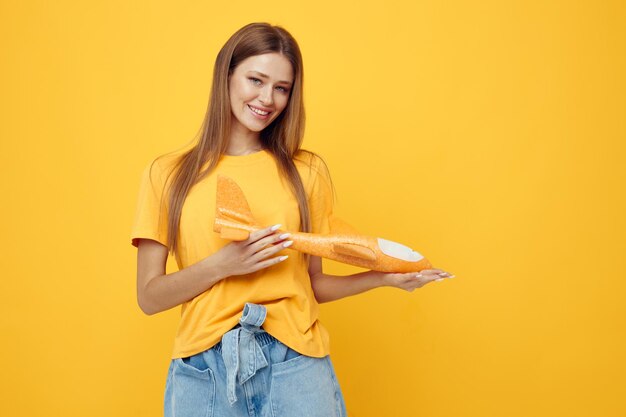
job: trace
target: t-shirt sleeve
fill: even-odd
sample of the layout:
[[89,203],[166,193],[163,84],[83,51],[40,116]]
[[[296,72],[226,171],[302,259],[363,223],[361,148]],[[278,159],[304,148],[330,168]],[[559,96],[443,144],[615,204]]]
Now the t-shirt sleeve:
[[163,172],[158,160],[155,162],[153,159],[144,169],[141,178],[134,219],[131,232],[131,244],[138,248],[139,238],[151,239],[157,241],[166,246],[168,237],[167,230],[167,199],[163,198],[165,185]]
[[330,222],[333,211],[334,199],[330,174],[327,166],[321,159],[316,157],[312,165],[312,172],[313,182],[311,194],[309,199],[309,203],[311,222],[311,227],[312,233],[321,234],[329,234],[331,230],[330,227]]

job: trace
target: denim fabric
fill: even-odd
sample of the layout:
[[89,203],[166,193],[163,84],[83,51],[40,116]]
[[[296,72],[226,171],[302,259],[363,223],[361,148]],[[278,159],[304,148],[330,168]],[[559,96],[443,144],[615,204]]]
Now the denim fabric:
[[168,371],[164,399],[164,417],[219,417],[242,416],[271,417],[346,417],[346,405],[329,355],[319,358],[302,355],[285,345],[261,328],[266,316],[266,306],[246,302],[238,325],[225,334],[219,343],[211,348],[189,357],[172,359]]

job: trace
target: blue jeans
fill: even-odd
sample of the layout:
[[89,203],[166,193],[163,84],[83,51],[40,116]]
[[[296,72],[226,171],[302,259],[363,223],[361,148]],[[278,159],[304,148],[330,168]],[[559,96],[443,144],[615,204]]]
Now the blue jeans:
[[302,355],[285,345],[261,328],[266,316],[266,306],[246,302],[238,325],[223,335],[221,341],[211,348],[189,357],[172,359],[168,371],[164,399],[164,417],[218,417],[241,416],[272,417],[346,417],[346,408],[343,396],[329,355],[319,358]]

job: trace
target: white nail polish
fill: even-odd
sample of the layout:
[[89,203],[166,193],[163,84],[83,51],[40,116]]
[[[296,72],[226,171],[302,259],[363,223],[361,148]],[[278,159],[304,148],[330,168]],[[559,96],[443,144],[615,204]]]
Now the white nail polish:
[[279,259],[279,261],[282,261],[288,258],[288,255],[283,255],[285,256],[281,256]]
[[284,243],[283,246],[284,247],[288,247],[293,244],[293,241],[288,241]]
[[276,231],[281,225],[282,224],[277,224],[271,227],[271,231]]
[[292,234],[288,233],[285,233],[279,236],[280,239],[284,239],[290,236]]
[[442,278],[438,278],[440,279],[436,279],[433,281],[441,281],[444,279]]

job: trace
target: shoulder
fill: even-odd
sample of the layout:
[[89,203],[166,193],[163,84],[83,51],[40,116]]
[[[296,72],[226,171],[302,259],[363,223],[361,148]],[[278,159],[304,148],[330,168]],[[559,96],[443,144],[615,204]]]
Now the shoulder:
[[300,172],[303,179],[305,178],[304,171],[306,171],[307,177],[311,177],[313,179],[318,176],[329,177],[330,173],[327,163],[320,154],[309,150],[301,149],[294,157],[294,163]]
[[144,168],[143,175],[144,179],[150,181],[153,185],[157,185],[162,188],[165,184],[165,183],[172,180],[172,175],[171,175],[176,167],[181,155],[178,153],[168,153],[154,157],[148,161]]
[[294,161],[299,172],[307,194],[310,198],[313,196],[319,197],[321,195],[334,195],[334,188],[332,182],[329,168],[322,155],[308,150],[302,150],[294,157]]

